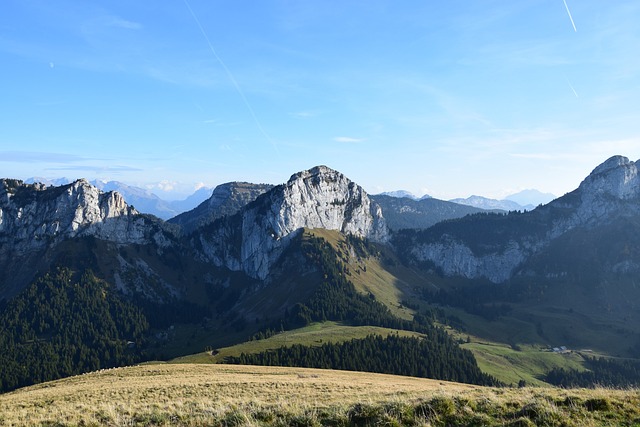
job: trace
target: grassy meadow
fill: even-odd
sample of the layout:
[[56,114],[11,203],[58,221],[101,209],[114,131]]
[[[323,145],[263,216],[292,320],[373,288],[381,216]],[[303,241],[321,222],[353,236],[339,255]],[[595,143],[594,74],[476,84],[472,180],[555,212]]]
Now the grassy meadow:
[[549,388],[489,388],[432,380],[367,373],[293,368],[243,366],[207,364],[147,364],[138,366],[100,371],[25,388],[0,396],[0,424],[10,426],[36,425],[49,426],[202,426],[209,425],[232,426],[332,426],[399,425],[426,426],[464,425],[562,426],[638,425],[640,421],[640,392],[633,390],[565,390]]
[[[556,367],[568,369],[585,370],[582,365],[583,357],[578,353],[559,354],[551,352],[540,346],[522,345],[516,350],[508,345],[470,336],[471,341],[460,346],[473,352],[482,371],[495,377],[506,384],[517,385],[521,379],[526,381],[527,385],[548,387],[550,385],[539,379],[546,373]],[[281,332],[266,339],[249,341],[228,347],[216,349],[213,355],[207,351],[173,359],[170,363],[222,363],[227,356],[239,357],[241,353],[257,353],[295,344],[310,346],[318,346],[328,342],[341,342],[353,339],[362,339],[369,335],[387,336],[391,334],[397,334],[401,336],[421,336],[420,333],[370,326],[349,326],[334,322],[313,323],[303,328]],[[448,328],[448,332],[461,341],[465,341],[469,336]]]
[[213,355],[209,352],[204,352],[172,359],[172,363],[222,363],[226,357],[233,356],[237,357],[244,353],[257,353],[295,344],[299,344],[307,346],[320,346],[324,343],[331,342],[335,343],[347,341],[353,339],[362,339],[369,335],[380,335],[385,337],[391,334],[397,334],[401,336],[424,336],[420,333],[372,326],[348,326],[335,322],[323,322],[315,323],[305,327],[289,331],[284,331],[265,339],[249,341],[215,350]]

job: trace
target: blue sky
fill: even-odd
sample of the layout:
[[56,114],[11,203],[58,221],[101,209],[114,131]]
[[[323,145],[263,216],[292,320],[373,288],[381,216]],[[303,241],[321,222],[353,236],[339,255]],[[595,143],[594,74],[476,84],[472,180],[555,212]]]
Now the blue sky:
[[118,180],[147,188],[168,198],[189,194],[199,185],[213,186],[232,180],[280,183],[296,172],[322,163],[341,171],[372,193],[401,189],[446,199],[476,194],[499,198],[529,187],[560,195],[573,190],[594,167],[616,153],[640,160],[640,2],[589,0],[384,1],[280,0],[248,1],[171,0],[137,1],[4,0],[0,17],[0,176],[24,179],[35,176]]

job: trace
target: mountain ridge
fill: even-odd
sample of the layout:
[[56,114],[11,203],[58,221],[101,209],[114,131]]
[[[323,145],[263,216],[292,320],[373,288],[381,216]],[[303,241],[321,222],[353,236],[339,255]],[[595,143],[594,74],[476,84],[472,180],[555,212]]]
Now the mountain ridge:
[[168,220],[168,222],[179,225],[183,228],[186,234],[190,233],[197,228],[207,224],[223,216],[234,214],[249,203],[253,201],[260,195],[274,187],[273,185],[267,184],[254,184],[246,182],[239,182],[235,181],[218,185],[207,199],[191,210],[180,214]]
[[[174,221],[176,217],[189,212],[210,198],[215,188],[202,187],[184,199],[176,200],[165,199],[147,189],[122,182],[113,180],[108,181],[95,179],[88,182],[104,191],[116,191],[120,193],[128,204],[136,207],[138,211],[156,216],[166,221],[177,222],[186,220],[184,218]],[[452,199],[448,201],[489,210],[530,210],[541,204],[545,204],[556,197],[552,194],[530,189],[509,196],[501,200],[492,199],[481,196],[471,196],[467,199],[461,198]],[[398,198],[409,198],[416,201],[432,198],[428,194],[418,197],[406,190],[397,190],[371,195],[372,197],[387,196]],[[32,177],[23,181],[29,184],[40,183],[50,186],[59,186],[71,183],[70,179],[64,178],[50,179],[39,177]],[[216,186],[221,188],[234,183],[261,186],[275,186],[271,184],[255,184],[238,181],[233,181]]]
[[[471,229],[465,234],[452,235],[450,231],[454,224],[445,224],[433,230],[412,248],[412,255],[416,260],[432,262],[447,275],[458,275],[469,279],[484,277],[496,283],[503,282],[510,278],[518,266],[529,257],[563,234],[577,227],[593,227],[605,221],[609,215],[614,214],[623,216],[637,214],[639,210],[637,206],[626,202],[640,194],[636,165],[623,156],[614,156],[595,168],[593,172],[585,178],[577,189],[570,193],[532,211],[520,214],[534,226],[532,234],[515,229],[503,234],[501,239],[493,246],[487,246],[481,251],[466,243],[470,238]],[[479,218],[477,224],[488,223],[488,219]],[[435,235],[442,232],[441,238]],[[508,218],[501,223],[506,224]]]

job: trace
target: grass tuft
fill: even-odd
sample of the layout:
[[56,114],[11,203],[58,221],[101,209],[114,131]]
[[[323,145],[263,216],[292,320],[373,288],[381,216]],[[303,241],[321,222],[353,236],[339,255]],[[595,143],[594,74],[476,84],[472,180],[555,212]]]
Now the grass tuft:
[[606,398],[592,398],[584,401],[584,406],[587,410],[591,412],[598,411],[607,411],[611,410],[611,405],[610,401]]

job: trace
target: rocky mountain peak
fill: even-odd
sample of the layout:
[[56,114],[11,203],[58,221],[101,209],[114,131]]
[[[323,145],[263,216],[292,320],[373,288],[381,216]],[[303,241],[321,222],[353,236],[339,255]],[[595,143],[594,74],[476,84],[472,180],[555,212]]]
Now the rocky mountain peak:
[[[351,181],[342,174],[325,166],[319,166],[292,175],[288,182],[273,188],[248,205],[235,216],[219,226],[211,235],[201,236],[200,241],[208,259],[219,265],[235,270],[242,270],[253,278],[266,279],[271,267],[286,248],[293,237],[304,228],[320,228],[339,231],[381,242],[388,240],[388,230],[380,207],[370,200],[366,192],[358,185]],[[238,242],[240,247],[230,248],[228,242]]]
[[640,179],[637,166],[635,162],[631,161],[626,157],[617,155],[610,158],[595,168],[591,173],[580,185],[579,189],[585,194],[592,196],[608,195],[620,199],[626,199],[640,195]]
[[341,173],[324,165],[320,165],[312,168],[311,169],[298,172],[292,175],[288,181],[289,182],[295,181],[301,179],[305,180],[312,178],[318,183],[323,180],[335,180],[341,177],[345,176]]
[[128,206],[120,194],[115,192],[104,193],[83,178],[70,184],[57,187],[48,187],[43,184],[27,184],[17,180],[0,180],[0,253],[18,252],[23,253],[37,250],[68,238],[89,235],[102,239],[124,243],[140,243],[145,240],[145,221],[134,208]]
[[276,234],[281,237],[301,228],[322,228],[368,238],[375,241],[386,241],[388,237],[388,231],[380,207],[375,203],[371,201],[367,193],[358,185],[339,172],[325,166],[317,166],[311,169],[294,174],[281,190],[281,200],[276,202],[280,207],[277,217],[273,217]]

